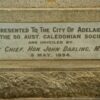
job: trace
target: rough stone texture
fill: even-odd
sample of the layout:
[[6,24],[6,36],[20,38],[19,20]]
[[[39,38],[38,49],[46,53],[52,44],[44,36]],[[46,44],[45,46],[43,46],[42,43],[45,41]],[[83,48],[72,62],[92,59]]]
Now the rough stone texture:
[[94,7],[100,7],[100,0],[0,0],[0,6],[1,8],[6,7],[7,8],[8,7],[12,8],[10,7],[14,8],[18,8],[16,7],[20,8],[18,7],[22,8],[20,7],[24,8],[22,7],[29,8],[27,7],[32,8],[36,7],[37,8],[38,7],[43,8],[54,7],[52,8],[65,7],[63,8],[74,7],[72,8],[77,7],[85,7],[89,8]]
[[62,97],[60,98],[69,97],[89,97],[96,98],[100,97],[100,71],[94,72],[90,71],[84,71],[62,72],[63,71],[57,72],[58,71],[54,72],[50,71],[48,72],[33,72],[35,73],[17,72],[13,73],[7,72],[6,73],[4,72],[0,73],[0,98],[25,98],[29,97],[30,98],[55,98]]

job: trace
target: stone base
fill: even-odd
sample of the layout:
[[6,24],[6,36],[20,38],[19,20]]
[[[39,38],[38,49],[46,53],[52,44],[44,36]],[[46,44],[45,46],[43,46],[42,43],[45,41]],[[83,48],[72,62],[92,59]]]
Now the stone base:
[[36,98],[72,98],[70,97],[79,98],[85,98],[83,97],[90,98],[96,98],[100,97],[100,71],[44,71],[46,72],[42,71],[44,72],[1,72],[0,75],[0,98]]

